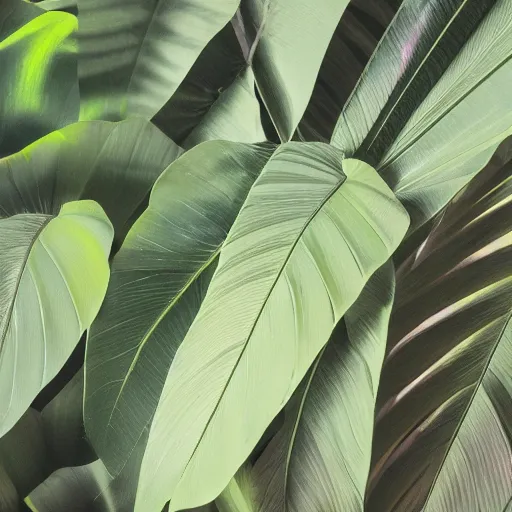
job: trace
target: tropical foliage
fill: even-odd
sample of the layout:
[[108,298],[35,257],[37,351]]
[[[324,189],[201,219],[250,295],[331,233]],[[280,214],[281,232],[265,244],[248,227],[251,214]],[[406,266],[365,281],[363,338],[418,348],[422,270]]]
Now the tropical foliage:
[[2,0],[0,13],[0,511],[5,512],[162,512],[512,512],[512,0],[42,0]]

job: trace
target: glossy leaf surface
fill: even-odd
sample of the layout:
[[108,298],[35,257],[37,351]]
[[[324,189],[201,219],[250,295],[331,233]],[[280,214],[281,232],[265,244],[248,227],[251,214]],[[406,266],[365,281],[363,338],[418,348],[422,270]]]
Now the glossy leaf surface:
[[411,230],[417,228],[436,213],[486,164],[497,144],[510,133],[512,124],[512,91],[508,84],[512,82],[512,4],[507,0],[405,0],[371,60],[341,115],[332,138],[332,143],[346,152],[373,164],[406,207],[411,216]]

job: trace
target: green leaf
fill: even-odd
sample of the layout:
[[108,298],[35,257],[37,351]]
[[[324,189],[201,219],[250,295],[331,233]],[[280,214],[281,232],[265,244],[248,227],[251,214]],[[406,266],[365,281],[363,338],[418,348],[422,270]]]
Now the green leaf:
[[33,512],[133,512],[137,479],[144,448],[147,437],[146,431],[134,448],[128,462],[118,476],[114,478],[110,475],[100,459],[83,466],[62,468],[54,472],[42,483],[26,497],[25,502]]
[[253,44],[248,59],[253,68],[257,86],[278,133],[282,141],[289,141],[301,119],[309,101],[320,66],[334,31],[349,0],[318,0],[313,3],[309,0],[243,0],[242,5],[242,13],[247,31],[252,33]]
[[[512,162],[505,163],[499,158],[493,160],[452,202],[410,262],[406,261],[397,272],[396,300],[390,326],[387,354],[380,383],[371,475],[368,488],[367,511],[372,512],[423,510],[427,512],[503,510],[512,493],[511,365],[512,261]],[[505,160],[510,160],[512,152],[504,151]]]
[[202,0],[133,0],[121,3],[117,0],[78,0],[80,49],[79,64],[80,88],[82,101],[80,119],[85,120],[96,119],[117,120],[135,115],[150,119],[160,110],[174,93],[210,39],[227,24],[239,5],[240,0],[218,0],[206,3]]
[[190,148],[204,141],[218,139],[238,142],[253,143],[265,141],[266,137],[263,129],[260,114],[260,105],[256,97],[254,75],[252,69],[248,67],[242,71],[235,80],[226,90],[222,92],[217,100],[188,137],[184,143],[184,148]]
[[103,207],[115,228],[117,238],[121,240],[129,228],[131,217],[144,200],[158,176],[181,152],[180,148],[149,123],[139,118],[117,123],[97,121],[76,123],[46,136],[14,155],[0,160],[0,215],[4,217],[26,212],[56,215],[64,203],[80,199],[93,199]]
[[232,23],[228,23],[205,47],[183,81],[171,98],[151,121],[178,144],[182,146],[186,139],[217,100],[223,91],[229,87],[244,67],[246,67],[246,63]]
[[256,491],[253,483],[253,479],[248,465],[244,465],[239,469],[234,477],[230,481],[228,485],[215,501],[217,507],[219,512],[255,512],[255,497]]
[[347,153],[373,164],[406,207],[411,216],[411,230],[416,229],[436,213],[485,165],[493,148],[511,132],[512,119],[510,83],[512,79],[512,4],[507,0],[433,0],[427,1],[405,0],[362,76],[353,94],[344,108],[331,142]]
[[70,13],[76,16],[78,13],[77,0],[44,0],[37,3],[37,7],[50,11],[61,11]]
[[1,63],[0,84],[0,158],[18,151],[30,143],[52,131],[78,120],[79,98],[78,89],[75,33],[77,26],[77,19],[70,14],[59,12],[46,12],[27,3],[11,0],[6,0],[6,6],[2,1],[2,8],[0,12],[0,59]]
[[316,141],[329,142],[343,106],[349,98],[365,67],[396,11],[391,0],[352,0],[348,5],[333,35],[320,68],[313,92],[306,110],[298,128],[299,135],[307,141]]
[[256,444],[267,426],[287,401],[328,338],[336,323],[354,301],[372,273],[389,258],[408,228],[408,216],[376,172],[364,162],[343,159],[339,151],[325,144],[288,143],[277,149],[254,185],[222,248],[219,263],[200,310],[175,357],[154,418],[142,467],[135,511],[158,510],[169,498],[171,511],[207,503],[220,494]]
[[358,512],[364,509],[364,494],[370,464],[375,402],[381,367],[385,352],[388,324],[394,293],[394,272],[392,264],[388,263],[375,273],[334,331],[329,341],[287,406],[285,423],[258,460],[253,470],[253,479],[258,490],[258,510],[264,511],[317,512],[323,510]]
[[82,367],[47,406],[42,410],[41,417],[45,440],[49,454],[52,459],[54,468],[87,464],[97,459],[86,437],[83,418],[83,405],[84,373]]
[[106,291],[109,275],[108,258],[113,235],[112,226],[101,208],[92,201],[66,203],[57,217],[37,214],[20,214],[0,221],[0,436],[5,434],[19,419],[42,388],[56,375],[71,353],[83,333],[91,324],[98,311]]
[[113,262],[110,283],[103,307],[90,332],[86,355],[85,419],[87,432],[98,454],[113,475],[119,473],[144,429],[148,428],[156,408],[172,360],[198,310],[216,266],[220,249],[254,181],[272,153],[271,146],[253,146],[213,141],[201,145],[187,153],[168,168],[154,186],[148,208],[134,225]]
[[[0,478],[0,496],[14,495],[14,493],[9,493],[6,487],[9,481],[16,492],[16,503],[21,502],[24,497],[49,476],[52,469],[52,462],[49,457],[43,430],[41,417],[39,412],[30,407],[19,419],[12,429],[0,439],[0,473],[4,473]],[[18,509],[15,507],[4,507],[2,511],[10,512]]]

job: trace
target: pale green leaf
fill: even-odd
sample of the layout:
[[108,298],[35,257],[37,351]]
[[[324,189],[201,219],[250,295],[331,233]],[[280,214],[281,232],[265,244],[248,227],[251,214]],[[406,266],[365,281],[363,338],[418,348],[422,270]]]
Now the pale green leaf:
[[282,142],[290,140],[305,111],[312,92],[319,69],[334,31],[349,0],[318,0],[314,2],[307,0],[243,0],[242,5],[242,14],[248,32],[252,32],[253,41],[249,61],[253,68],[258,88]]
[[20,1],[5,0],[0,11],[0,60],[1,64],[0,83],[0,158],[18,151],[30,143],[52,131],[78,120],[79,99],[78,88],[75,33],[77,28],[77,20],[73,15],[61,12],[45,12],[32,5]]
[[82,101],[80,119],[85,120],[96,119],[117,120],[133,115],[151,119],[174,93],[210,39],[227,24],[239,5],[240,0],[216,0],[208,3],[203,0],[78,0],[79,20],[79,67],[80,89]]
[[334,331],[329,342],[296,392],[285,412],[286,422],[258,460],[253,470],[253,479],[258,491],[258,510],[262,512],[307,512],[330,511],[359,512],[363,510],[365,489],[370,463],[375,403],[381,367],[385,350],[388,324],[394,293],[394,270],[389,262],[375,273]]
[[66,203],[57,217],[37,214],[20,214],[0,221],[0,435],[4,435],[19,419],[42,388],[55,376],[67,359],[83,333],[91,324],[98,311],[106,291],[109,275],[108,258],[113,235],[112,226],[101,208],[92,201]]
[[484,165],[492,149],[512,131],[511,89],[512,73],[512,5],[509,0],[433,0],[426,2],[418,0],[404,0],[398,13],[366,69],[340,117],[331,142],[346,152],[373,164],[406,207],[411,215],[411,230],[415,229],[440,210]]
[[88,434],[98,454],[112,474],[119,474],[143,431],[148,427],[156,408],[172,360],[198,310],[217,264],[220,248],[254,181],[272,153],[272,146],[252,146],[212,140],[186,153],[164,172],[153,188],[148,208],[133,226],[112,265],[111,279],[103,307],[90,332],[86,355],[85,421]]
[[142,467],[135,511],[157,510],[170,498],[170,511],[206,504],[220,494],[256,444],[268,425],[286,402],[329,337],[336,323],[355,300],[371,274],[387,260],[409,227],[406,213],[376,172],[364,162],[343,159],[339,151],[325,144],[288,143],[280,147],[271,158],[253,187],[222,249],[218,266],[199,312],[176,354],[157,409]]

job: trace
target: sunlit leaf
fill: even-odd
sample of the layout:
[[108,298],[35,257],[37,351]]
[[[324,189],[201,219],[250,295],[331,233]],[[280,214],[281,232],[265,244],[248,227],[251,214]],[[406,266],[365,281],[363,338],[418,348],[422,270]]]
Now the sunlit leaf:
[[91,199],[100,203],[113,223],[118,238],[122,238],[129,228],[131,217],[147,196],[153,184],[161,173],[181,152],[180,148],[149,123],[139,118],[117,123],[96,121],[76,123],[46,136],[25,148],[20,152],[0,161],[0,216],[4,217],[26,212],[56,215],[65,202],[81,199]]
[[368,165],[356,160],[343,160],[340,152],[329,145],[290,143],[279,147],[265,167],[252,189],[222,249],[218,266],[199,312],[176,354],[155,415],[142,467],[135,511],[157,509],[170,499],[170,510],[175,511],[209,502],[221,492],[254,447],[268,425],[286,402],[329,337],[336,323],[354,301],[372,273],[387,260],[402,238],[408,226],[408,216],[376,172]]
[[1,64],[0,85],[0,158],[18,151],[30,143],[52,131],[78,120],[79,103],[75,33],[77,28],[77,19],[70,14],[61,12],[46,12],[32,5],[19,1],[5,0],[0,11],[0,60]]
[[83,333],[91,324],[98,311],[106,291],[109,275],[108,258],[113,235],[112,226],[101,208],[92,201],[66,203],[57,217],[39,214],[20,214],[0,221],[0,435],[4,435],[19,419],[42,388],[55,376],[71,353]]

